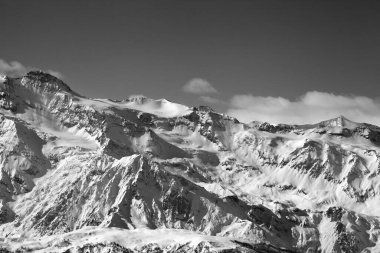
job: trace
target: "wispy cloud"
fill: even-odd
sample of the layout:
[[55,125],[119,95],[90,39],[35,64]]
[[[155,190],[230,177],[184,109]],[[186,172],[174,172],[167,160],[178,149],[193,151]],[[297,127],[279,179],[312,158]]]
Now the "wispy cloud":
[[[23,64],[17,61],[14,61],[8,62],[2,59],[0,59],[0,74],[1,74],[13,77],[17,76],[21,76],[32,70],[38,70],[38,68],[23,65]],[[63,75],[59,72],[52,70],[43,70],[46,72],[58,78],[62,79]]]
[[62,80],[64,77],[64,75],[60,72],[53,70],[47,69],[49,70],[44,71],[46,72],[56,77],[57,77],[57,78]]
[[27,71],[28,73],[28,68],[27,68],[19,62],[15,61],[9,62],[9,63],[2,59],[0,59],[0,73],[9,76],[18,76],[26,73]]
[[361,122],[365,122],[380,125],[380,101],[378,100],[363,96],[353,96],[337,95],[330,93],[311,91],[292,101],[282,97],[265,97],[249,95],[234,95],[231,99],[226,113],[235,117],[244,122],[259,121],[263,121],[276,124],[279,123],[298,124],[315,123],[342,115],[354,121]]
[[196,94],[204,94],[217,93],[218,91],[207,81],[203,79],[199,78],[195,78],[191,80],[186,84],[182,87],[182,89],[184,92]]
[[200,99],[202,101],[209,104],[217,105],[226,104],[226,102],[221,100],[220,99],[208,96],[201,96]]

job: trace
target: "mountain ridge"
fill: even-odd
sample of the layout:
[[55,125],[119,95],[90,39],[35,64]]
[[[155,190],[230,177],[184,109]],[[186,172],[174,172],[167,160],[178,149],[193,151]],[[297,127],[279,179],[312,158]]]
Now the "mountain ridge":
[[[45,91],[49,92],[56,92],[63,91],[74,94],[77,96],[87,98],[82,95],[73,91],[68,85],[58,78],[46,72],[40,70],[35,71],[31,71],[21,77],[12,77],[4,75],[1,75],[3,85],[8,83],[6,82],[13,79],[18,80],[23,78],[27,78],[33,80],[34,82],[29,83],[25,80],[24,83],[28,83],[29,86],[38,85],[42,87],[41,94]],[[248,125],[252,123],[255,125],[260,124],[270,124],[274,126],[278,125],[283,126],[292,126],[296,127],[313,126],[339,126],[344,127],[350,125],[364,125],[373,126],[379,128],[380,127],[372,124],[366,123],[365,122],[361,123],[355,122],[347,118],[343,115],[338,115],[337,117],[321,121],[316,123],[299,125],[300,124],[286,124],[280,123],[276,124],[272,124],[269,122],[264,122],[254,121],[250,123],[247,123]],[[173,103],[165,98],[155,99],[150,98],[143,95],[133,95],[123,100],[105,99],[101,99],[119,103],[126,102],[137,102],[138,104],[142,104],[153,101],[158,102],[166,102]],[[216,111],[208,106],[201,105],[198,107],[192,107],[197,109],[202,108],[209,108],[207,109],[201,109],[203,110]],[[89,98],[95,100],[98,98]],[[191,108],[186,106],[184,107]],[[233,119],[237,120],[236,118]]]
[[[380,196],[380,128],[369,124],[352,122],[342,116],[311,125],[275,125],[257,122],[246,124],[204,106],[189,107],[162,99],[156,100],[145,98],[119,101],[87,98],[76,93],[64,82],[44,72],[31,72],[20,78],[5,78],[0,87],[0,152],[1,175],[0,180],[0,247],[9,251],[24,249],[46,252],[74,252],[90,248],[102,252],[137,252],[156,249],[163,251],[182,246],[185,252],[203,251],[232,252],[375,252],[379,250],[380,219],[378,215]],[[107,235],[115,227],[128,237],[137,229],[145,229],[158,238],[153,246],[146,241],[141,245],[125,245]],[[201,239],[193,243],[189,241],[164,242],[156,236],[161,229],[179,229]],[[72,235],[84,230],[93,232],[86,232],[77,239]],[[79,238],[86,238],[92,243],[88,244]]]

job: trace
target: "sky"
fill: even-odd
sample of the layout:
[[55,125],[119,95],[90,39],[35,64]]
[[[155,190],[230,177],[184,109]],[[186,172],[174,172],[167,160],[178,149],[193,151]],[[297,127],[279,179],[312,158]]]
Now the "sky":
[[358,0],[306,0],[187,0],[128,0],[99,1],[67,0],[63,1],[49,0],[0,0],[0,72],[14,74],[36,68],[47,71],[63,79],[73,89],[84,96],[118,99],[123,99],[136,94],[154,98],[164,98],[191,106],[204,104],[248,122],[253,120],[266,121],[273,123],[312,123],[342,114],[353,120],[380,124],[380,101],[380,1]]

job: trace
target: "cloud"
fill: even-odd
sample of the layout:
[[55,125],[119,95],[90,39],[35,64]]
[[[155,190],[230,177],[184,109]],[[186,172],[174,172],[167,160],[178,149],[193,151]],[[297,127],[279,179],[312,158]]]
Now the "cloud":
[[28,72],[27,68],[20,63],[16,61],[9,62],[9,63],[2,59],[0,59],[0,73],[4,75],[11,76],[18,76],[26,73],[27,72]]
[[217,93],[218,91],[207,81],[203,79],[199,78],[195,78],[191,80],[188,83],[182,87],[182,89],[184,92],[196,94],[204,94]]
[[[38,70],[38,68],[28,66],[24,66],[24,65],[17,61],[14,61],[8,62],[2,59],[0,59],[0,74],[9,76],[14,77],[21,76],[32,70]],[[62,80],[63,76],[60,72],[59,72],[52,70],[43,70],[46,72]]]
[[48,69],[49,70],[44,71],[48,73],[49,73],[49,74],[54,76],[57,77],[57,78],[62,80],[64,77],[65,76],[61,73],[57,71]]
[[222,104],[226,104],[226,102],[221,100],[220,99],[208,96],[201,96],[200,99],[202,101],[209,104],[215,104],[217,105],[220,104],[218,105]]
[[249,95],[234,95],[231,99],[226,113],[244,122],[259,121],[263,121],[275,124],[281,123],[294,124],[302,124],[315,123],[342,115],[353,121],[370,123],[380,126],[380,100],[370,98],[363,96],[347,96],[315,91],[311,91],[292,101],[281,97],[265,97]]

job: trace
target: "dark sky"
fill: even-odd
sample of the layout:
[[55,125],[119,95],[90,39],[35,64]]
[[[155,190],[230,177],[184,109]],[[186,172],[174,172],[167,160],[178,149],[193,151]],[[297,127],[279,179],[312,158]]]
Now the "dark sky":
[[256,96],[280,96],[293,99],[310,90],[375,97],[380,95],[380,1],[288,0],[232,1],[218,0],[187,1],[175,0],[97,1],[11,0],[0,0],[0,58],[9,61],[16,60],[25,65],[46,69],[52,69],[63,73],[65,80],[73,89],[86,96],[120,99],[132,94],[142,94],[155,98],[165,97],[172,100],[192,105],[201,103],[196,96],[183,93],[181,87],[192,78],[199,77],[207,80],[219,91],[218,98],[227,99],[234,94],[252,94]]

